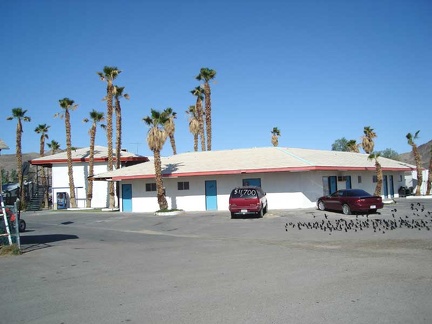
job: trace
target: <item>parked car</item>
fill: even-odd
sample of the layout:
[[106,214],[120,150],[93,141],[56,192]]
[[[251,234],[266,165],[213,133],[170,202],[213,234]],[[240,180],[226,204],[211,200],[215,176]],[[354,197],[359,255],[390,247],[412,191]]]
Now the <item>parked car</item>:
[[265,213],[267,213],[268,205],[267,201],[266,194],[261,187],[253,186],[247,186],[243,187],[240,187],[233,189],[230,195],[229,202],[229,210],[231,213],[231,218],[233,218],[237,215],[241,215],[252,214],[262,218]]
[[360,189],[345,189],[343,190],[339,190],[330,195],[321,197],[317,201],[317,205],[318,209],[323,210],[331,210],[342,211],[346,216],[354,212],[371,213],[375,212],[379,209],[383,208],[383,202],[381,196],[376,196],[372,195],[365,191]]

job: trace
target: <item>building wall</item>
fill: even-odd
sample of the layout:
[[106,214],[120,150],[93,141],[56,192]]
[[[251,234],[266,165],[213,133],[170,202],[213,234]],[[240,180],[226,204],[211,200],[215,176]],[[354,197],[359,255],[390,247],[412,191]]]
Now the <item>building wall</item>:
[[[73,163],[74,184],[76,189],[75,192],[77,207],[82,208],[86,207],[86,200],[88,169],[88,163]],[[55,164],[52,168],[52,189],[54,209],[57,209],[57,192],[67,192],[67,194],[69,199],[69,181],[67,164]],[[105,181],[93,181],[93,189],[92,208],[103,208],[108,206],[108,183]],[[94,167],[94,174],[102,173],[107,171],[107,165],[98,163]],[[69,208],[70,204],[68,204]]]
[[[314,207],[318,198],[324,195],[323,177],[334,176],[351,176],[351,182],[352,188],[361,188],[371,193],[375,191],[376,183],[372,183],[375,172],[371,171],[347,172],[325,172],[313,171],[309,172],[287,172],[214,176],[208,177],[204,176],[185,178],[164,178],[164,184],[166,192],[166,196],[169,207],[189,211],[206,211],[205,181],[216,180],[217,184],[217,210],[228,210],[228,202],[230,193],[233,188],[242,185],[242,181],[246,179],[257,178],[261,179],[261,186],[267,194],[269,209],[286,209],[309,208]],[[132,184],[132,212],[154,212],[159,210],[155,191],[146,192],[146,183],[155,183],[155,179],[139,179],[120,182],[123,184]],[[398,187],[405,185],[403,172],[384,172],[388,176],[393,175],[394,191],[394,196],[397,197]],[[177,185],[179,181],[184,182],[189,182],[189,190],[178,190]],[[337,189],[345,189],[347,181],[337,181]],[[120,210],[122,210],[122,199],[120,199]]]

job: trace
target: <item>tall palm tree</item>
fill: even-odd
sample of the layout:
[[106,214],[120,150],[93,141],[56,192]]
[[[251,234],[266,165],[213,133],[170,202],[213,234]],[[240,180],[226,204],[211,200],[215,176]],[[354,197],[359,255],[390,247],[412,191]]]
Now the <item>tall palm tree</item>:
[[420,196],[421,194],[421,186],[423,181],[422,166],[421,156],[418,150],[418,148],[414,140],[418,139],[418,135],[420,131],[417,131],[414,135],[414,136],[410,133],[409,132],[406,136],[408,143],[412,148],[412,153],[413,153],[416,164],[417,177],[416,196]]
[[191,92],[196,98],[195,111],[197,122],[198,120],[199,131],[198,136],[199,134],[201,145],[201,150],[204,151],[206,150],[206,142],[204,128],[204,114],[202,106],[202,102],[204,99],[204,92],[202,87],[199,86],[194,88]]
[[274,147],[278,146],[278,139],[281,135],[281,134],[280,130],[276,127],[273,127],[273,128],[271,132],[272,135],[271,142],[272,143]]
[[365,126],[364,129],[364,134],[362,137],[362,147],[364,151],[368,154],[370,154],[373,152],[374,148],[374,138],[378,137],[377,136],[373,129],[371,127],[367,126]]
[[16,133],[16,159],[18,175],[18,180],[20,187],[20,197],[21,201],[25,201],[25,193],[23,183],[22,157],[22,135],[23,131],[22,122],[30,122],[32,117],[26,116],[27,109],[26,111],[21,108],[13,108],[11,116],[7,117],[7,120],[11,120],[15,119],[17,120]]
[[72,158],[72,151],[71,134],[70,111],[74,110],[79,106],[73,102],[75,101],[68,98],[64,98],[59,100],[59,104],[63,111],[54,115],[54,117],[58,117],[65,120],[66,140],[67,162],[68,170],[69,184],[70,204],[72,208],[77,208],[75,193],[75,189],[73,173]]
[[56,152],[60,149],[60,145],[57,141],[53,140],[52,139],[50,143],[47,143],[48,147],[51,149],[51,153],[52,155],[58,153]]
[[200,131],[200,127],[198,119],[198,115],[197,113],[196,106],[191,105],[187,111],[186,112],[189,116],[189,131],[193,134],[194,140],[194,151],[197,152],[198,150],[198,136]]
[[176,117],[177,113],[172,110],[172,108],[167,108],[162,112],[166,115],[165,116],[167,119],[163,126],[165,130],[165,131],[170,139],[171,147],[172,147],[173,155],[176,155],[176,145],[174,136],[175,130],[175,124],[174,119],[176,119]]
[[[34,131],[38,134],[40,134],[40,156],[42,157],[44,156],[45,146],[45,139],[48,139],[49,137],[47,133],[50,127],[49,125],[43,124],[39,124],[35,129]],[[40,174],[42,180],[42,184],[44,188],[44,205],[46,209],[48,206],[48,196],[49,194],[47,186],[47,180],[45,174],[45,170],[43,166],[42,166]]]
[[167,116],[162,112],[162,113],[151,108],[151,115],[142,119],[150,128],[147,135],[147,142],[150,149],[154,155],[154,162],[156,183],[157,193],[157,198],[160,210],[163,210],[168,208],[167,200],[166,200],[163,187],[162,173],[161,166],[161,157],[160,153],[166,140],[167,136],[166,132],[163,127],[167,120]]
[[[107,94],[105,98],[104,98],[107,102],[106,125],[107,133],[108,159],[108,164],[107,168],[109,172],[113,170],[113,111],[113,98],[115,89],[113,83],[115,79],[121,72],[117,67],[113,67],[105,66],[102,72],[97,72],[101,80],[107,82]],[[109,190],[109,208],[112,209],[115,207],[115,199],[114,184],[111,180],[108,184]]]
[[[91,202],[93,194],[93,181],[92,177],[94,172],[94,151],[96,134],[97,126],[100,123],[104,121],[104,112],[99,112],[93,109],[90,113],[90,119],[86,118],[83,121],[86,123],[92,121],[91,127],[89,131],[90,137],[90,145],[89,164],[88,181],[86,201],[86,208],[91,208]],[[105,129],[105,124],[100,124],[101,128]]]
[[375,190],[374,195],[379,196],[381,196],[383,180],[383,176],[381,164],[379,163],[378,158],[380,157],[380,153],[378,152],[373,152],[375,153],[370,153],[368,157],[369,160],[374,160],[376,169],[377,182]]
[[426,195],[430,195],[431,191],[432,179],[432,144],[430,147],[430,160],[429,162],[428,173],[427,188]]
[[347,142],[347,146],[348,152],[360,153],[359,149],[359,145],[361,144],[357,144],[356,140],[350,140]]
[[199,74],[195,78],[199,81],[203,80],[204,82],[205,108],[206,131],[207,141],[207,150],[211,152],[212,144],[212,140],[211,107],[211,91],[209,83],[210,80],[214,79],[216,75],[216,71],[208,68],[201,68]]
[[122,120],[121,111],[120,98],[124,98],[128,100],[130,99],[130,97],[127,93],[123,93],[125,87],[114,86],[115,109],[116,119],[116,169],[119,169],[121,165],[121,150],[122,142],[121,144],[122,134]]

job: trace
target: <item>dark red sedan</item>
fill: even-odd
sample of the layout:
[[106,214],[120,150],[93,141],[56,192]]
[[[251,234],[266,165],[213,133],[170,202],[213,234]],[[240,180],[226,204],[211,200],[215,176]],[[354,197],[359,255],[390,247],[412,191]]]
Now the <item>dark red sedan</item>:
[[359,189],[346,189],[342,190],[339,190],[330,195],[321,197],[317,201],[317,205],[318,209],[323,210],[331,210],[342,211],[346,216],[354,212],[369,213],[374,213],[379,209],[383,208],[383,202],[381,196],[374,196],[363,190]]

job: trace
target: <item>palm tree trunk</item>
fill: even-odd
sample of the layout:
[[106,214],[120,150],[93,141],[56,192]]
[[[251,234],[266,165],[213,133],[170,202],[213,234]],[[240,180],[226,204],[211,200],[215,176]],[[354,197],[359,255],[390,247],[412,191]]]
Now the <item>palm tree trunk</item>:
[[[113,114],[113,85],[108,83],[107,90],[107,133],[108,155],[108,171],[112,171],[113,169],[113,120],[112,122]],[[115,207],[115,197],[114,182],[110,181],[108,182],[109,200],[109,208],[112,209]]]
[[155,175],[156,179],[157,197],[158,202],[160,210],[168,209],[168,205],[165,196],[164,192],[162,176],[161,171],[161,157],[160,152],[159,150],[155,150],[156,151],[153,151],[154,155],[154,159]]
[[377,159],[375,165],[376,166],[377,182],[377,183],[374,195],[379,196],[381,196],[383,179],[382,168]]
[[199,134],[201,145],[201,150],[204,151],[206,150],[206,142],[204,128],[204,123],[203,114],[202,103],[201,99],[198,99],[196,103],[196,109],[198,118],[199,128]]
[[177,151],[176,153],[176,148],[175,139],[173,134],[169,134],[170,141],[173,152],[173,155],[176,155]]
[[[89,165],[89,172],[88,176],[93,176],[94,170],[94,150],[96,131],[96,124],[93,124],[91,130],[90,136],[91,136],[90,140],[90,144]],[[91,204],[93,193],[93,179],[89,179],[88,182],[87,194],[86,201],[86,208],[91,208]]]
[[198,150],[198,134],[193,134],[194,138],[194,151],[197,152]]
[[421,157],[419,153],[418,149],[416,145],[413,145],[413,151],[416,164],[417,175],[417,179],[416,196],[420,196],[421,194],[421,188],[423,180],[422,168],[421,163]]
[[116,169],[119,169],[121,165],[121,158],[120,160],[121,152],[121,147],[122,125],[122,121],[121,110],[119,100],[116,100],[116,110],[115,108],[116,116]]
[[69,178],[70,203],[70,204],[72,208],[76,208],[77,207],[76,203],[75,190],[73,174],[72,154],[71,133],[70,115],[68,110],[67,109],[65,113],[66,135],[67,157],[68,174]]
[[20,188],[20,201],[21,199],[20,207],[24,204],[26,200],[24,186],[23,180],[22,159],[22,147],[21,143],[22,131],[22,125],[20,120],[18,120],[16,131],[16,160],[17,162],[18,180]]
[[207,81],[204,85],[205,95],[205,112],[206,126],[207,146],[207,150],[211,152],[212,144],[212,137],[211,116],[211,91],[208,83]]

